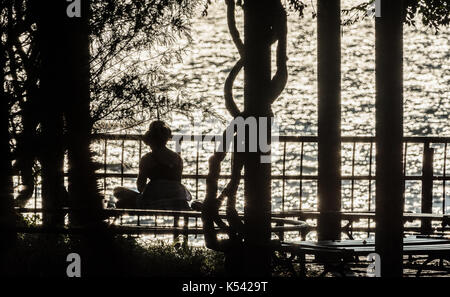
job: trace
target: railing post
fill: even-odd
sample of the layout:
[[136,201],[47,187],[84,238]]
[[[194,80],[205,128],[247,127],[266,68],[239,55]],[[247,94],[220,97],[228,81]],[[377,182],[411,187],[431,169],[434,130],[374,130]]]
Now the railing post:
[[[421,213],[432,213],[433,186],[433,165],[434,149],[430,147],[430,143],[426,142],[424,145],[423,156],[422,179],[422,190]],[[421,220],[421,232],[424,234],[431,234],[431,221],[428,217]]]
[[179,236],[179,234],[178,230],[175,229],[179,228],[179,216],[175,215],[177,216],[174,216],[174,223],[173,225],[175,230],[174,230],[173,235],[173,239],[174,243],[176,241],[178,236]]
[[189,232],[188,234],[189,228],[189,216],[184,216],[183,222],[184,220],[183,231],[183,238],[187,245],[189,243],[188,238],[189,240]]

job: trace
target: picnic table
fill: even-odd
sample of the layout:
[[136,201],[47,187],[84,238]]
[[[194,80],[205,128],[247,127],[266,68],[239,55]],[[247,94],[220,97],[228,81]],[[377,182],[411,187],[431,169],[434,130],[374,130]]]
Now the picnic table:
[[[306,274],[305,262],[306,264],[306,255],[313,255],[318,264],[323,264],[325,268],[322,275],[324,275],[329,272],[336,272],[344,276],[352,265],[362,267],[358,264],[364,263],[367,268],[367,262],[361,261],[360,257],[366,257],[370,254],[376,252],[375,247],[375,242],[372,238],[367,240],[348,240],[326,241],[307,241],[296,243],[281,242],[275,249],[276,251],[291,255],[287,258],[291,260],[282,262],[289,267],[290,272],[294,272],[292,264],[296,262],[300,264],[300,275],[303,276]],[[430,262],[435,260],[439,260],[439,267],[433,267],[450,274],[450,267],[444,263],[450,261],[450,238],[433,236],[423,236],[417,235],[404,238],[404,243],[403,254],[408,257],[405,262],[405,267],[417,270],[416,276],[420,276]],[[416,262],[420,258],[422,262]]]

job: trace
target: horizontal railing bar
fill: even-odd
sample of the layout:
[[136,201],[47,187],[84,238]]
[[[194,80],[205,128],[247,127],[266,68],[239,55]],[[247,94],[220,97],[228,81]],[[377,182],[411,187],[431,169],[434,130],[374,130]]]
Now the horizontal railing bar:
[[[103,212],[108,215],[113,216],[125,215],[154,216],[174,216],[198,218],[201,218],[201,212],[195,211],[167,210],[137,209],[104,209]],[[293,211],[277,212],[271,212],[272,222],[276,222],[290,224],[294,224],[295,220],[277,220],[277,218],[296,217],[311,219],[319,218],[320,212],[316,211],[311,211],[291,210]],[[422,213],[404,213],[403,218],[407,221],[411,220],[430,219],[438,221],[446,219],[450,219],[450,215]],[[357,219],[375,219],[375,212],[348,212],[344,211],[342,212],[336,212],[340,214],[342,220]],[[42,208],[15,208],[16,211],[20,213],[40,213],[44,211]],[[61,212],[68,213],[75,212],[78,210],[67,208],[61,208]],[[226,218],[225,212],[220,212],[219,214],[221,218]],[[243,217],[243,213],[238,214]]]
[[[319,176],[315,175],[304,175],[272,175],[271,178],[277,180],[317,180]],[[107,177],[113,177],[118,178],[122,177],[129,178],[136,178],[138,174],[136,173],[123,173],[97,173],[96,176],[100,178]],[[341,177],[342,180],[375,180],[376,176],[364,175],[350,176],[346,175]],[[203,175],[201,174],[197,175],[193,174],[182,175],[182,179],[206,179],[208,175]],[[423,179],[423,176],[417,175],[419,176],[404,176],[405,180],[414,181],[419,181]],[[450,180],[450,176],[433,176],[433,180],[445,181]],[[230,179],[232,175],[219,175],[219,179]]]
[[[177,233],[181,235],[185,234],[190,235],[199,235],[205,233],[201,227],[188,227],[156,226],[143,227],[141,226],[133,226],[113,225],[113,227],[107,227],[103,230],[115,234],[156,234],[160,235]],[[92,232],[92,230],[80,227],[58,228],[36,227],[21,227],[13,228],[12,231],[20,233],[46,233],[69,234],[79,234]],[[302,231],[308,227],[302,226],[298,226],[275,226],[271,228],[271,232],[277,233],[280,232],[289,232]],[[216,231],[221,234],[225,234],[226,232],[217,228]]]
[[[115,234],[125,234],[134,235],[147,234],[168,235],[174,234],[185,235],[200,235],[204,233],[203,229],[198,227],[191,227],[187,228],[183,227],[160,226],[158,227],[120,226],[114,226],[113,227],[100,229],[97,231],[108,232]],[[77,234],[90,233],[97,230],[93,230],[79,227],[61,228],[53,228],[28,226],[29,227],[19,227],[11,229],[11,231],[21,233],[33,233],[68,234]],[[275,233],[284,232],[301,232],[305,228],[298,226],[290,226],[286,227],[280,226],[274,226],[270,230]],[[355,226],[349,230],[355,232],[375,232],[375,227],[371,228]],[[405,232],[411,232],[420,233],[422,227],[407,226],[403,228]],[[440,234],[445,231],[444,234],[448,234],[447,230],[440,227],[433,229]],[[318,228],[315,226],[309,226],[307,231],[313,231]],[[226,232],[222,230],[216,229],[217,233],[221,234],[225,234]],[[343,229],[344,234],[346,230]]]
[[[422,143],[426,142],[431,143],[450,143],[450,137],[428,136],[408,136],[403,138],[403,142],[414,143]],[[142,135],[138,134],[93,134],[91,138],[98,140],[142,140]],[[213,142],[215,138],[220,139],[221,135],[207,135],[195,134],[193,135],[174,135],[173,138],[176,139],[178,138],[184,141],[203,141],[206,139]],[[303,136],[285,135],[281,135],[277,138],[282,142],[318,142],[318,136]],[[345,143],[348,142],[375,142],[376,139],[375,136],[342,136],[341,141]]]
[[[105,209],[101,211],[112,217],[116,216],[125,215],[133,215],[142,217],[149,216],[169,216],[180,217],[201,218],[201,212],[195,211],[171,210],[162,210],[140,209]],[[280,223],[294,225],[303,225],[304,222],[297,220],[287,219],[273,216],[271,220],[274,223]],[[16,211],[20,213],[41,213],[45,211],[44,209],[40,208],[15,208]],[[47,211],[55,213],[59,212],[66,213],[74,213],[78,211],[69,207],[65,207],[59,210]],[[219,212],[219,215],[222,219],[227,217],[225,212]],[[239,215],[242,219],[245,214],[241,213]]]

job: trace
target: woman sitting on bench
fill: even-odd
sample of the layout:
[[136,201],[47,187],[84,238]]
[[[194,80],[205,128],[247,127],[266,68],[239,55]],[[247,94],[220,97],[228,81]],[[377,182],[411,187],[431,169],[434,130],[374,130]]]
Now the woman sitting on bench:
[[[166,209],[164,210],[189,210],[190,208],[188,203],[191,199],[191,195],[187,189],[181,184],[181,179],[183,167],[183,161],[179,155],[166,147],[167,142],[172,137],[170,128],[162,121],[155,121],[150,124],[149,130],[143,136],[144,143],[150,146],[151,152],[144,155],[141,159],[139,165],[139,172],[137,180],[137,188],[139,192],[123,187],[118,187],[114,189],[114,195],[118,200],[116,204],[116,208]],[[146,183],[149,178],[150,182]]]

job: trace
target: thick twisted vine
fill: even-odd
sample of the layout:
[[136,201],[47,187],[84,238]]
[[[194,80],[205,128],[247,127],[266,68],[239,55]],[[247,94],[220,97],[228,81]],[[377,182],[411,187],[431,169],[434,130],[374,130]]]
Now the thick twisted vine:
[[243,67],[244,63],[244,44],[241,39],[239,32],[236,26],[235,15],[235,0],[225,0],[227,7],[227,22],[229,31],[233,41],[239,53],[240,58],[233,67],[226,79],[224,87],[224,93],[225,105],[230,114],[235,118],[241,114],[234,100],[233,95],[233,85],[236,78],[239,73]]
[[[220,176],[221,168],[221,164],[226,155],[227,147],[227,142],[226,138],[228,129],[234,129],[231,125],[223,132],[222,141],[222,149],[211,156],[209,160],[209,170],[206,182],[207,191],[202,210],[202,218],[205,237],[205,242],[207,247],[215,250],[226,251],[242,243],[244,226],[236,210],[236,194],[241,178],[242,169],[244,165],[243,154],[235,151],[232,156],[232,164],[231,179],[223,191],[217,197],[218,187],[218,180]],[[285,86],[287,81],[287,69],[286,40],[287,30],[286,13],[283,7],[279,1],[274,1],[274,5],[273,9],[275,16],[274,20],[271,26],[273,35],[271,43],[278,42],[276,58],[277,64],[277,70],[274,76],[271,80],[268,99],[269,106],[278,98]],[[224,97],[226,109],[235,118],[243,115],[235,102],[233,95],[233,85],[237,76],[244,66],[245,58],[244,44],[241,39],[239,32],[236,26],[235,15],[235,0],[225,0],[227,7],[227,21],[230,34],[235,45],[239,53],[240,58],[233,67],[227,77],[224,86]],[[219,215],[219,210],[225,198],[227,199],[226,214],[228,225],[223,221]],[[217,235],[218,231],[213,224],[215,224],[221,229],[226,231],[229,237],[229,240],[218,240]],[[236,144],[236,138],[233,143]]]
[[276,36],[277,41],[278,39],[276,58],[277,70],[274,76],[271,81],[270,93],[269,98],[271,104],[279,97],[286,85],[288,76],[287,67],[287,48],[286,50],[287,42],[287,22],[286,13],[284,9],[278,1],[277,2],[276,6],[280,6],[276,9],[277,15],[273,24],[273,31]]
[[242,68],[243,66],[243,60],[241,57],[233,67],[226,79],[224,87],[224,93],[225,105],[230,114],[235,118],[239,116],[241,113],[234,100],[233,95],[233,84],[238,74]]
[[241,39],[240,36],[239,32],[236,26],[235,15],[235,1],[233,0],[225,0],[225,2],[227,6],[227,22],[230,34],[235,45],[241,57],[241,59],[244,55],[244,44]]

